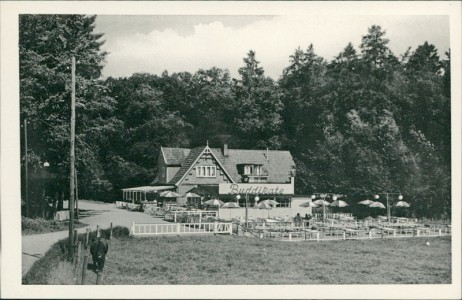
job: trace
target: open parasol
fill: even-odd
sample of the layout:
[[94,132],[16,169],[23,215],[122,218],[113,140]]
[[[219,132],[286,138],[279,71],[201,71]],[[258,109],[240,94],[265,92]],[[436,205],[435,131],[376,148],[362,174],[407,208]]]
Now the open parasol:
[[188,198],[200,198],[201,196],[197,194],[190,192],[189,192],[185,194],[185,197]]
[[384,209],[386,208],[385,205],[380,202],[376,201],[369,205],[369,207],[374,208],[379,208]]
[[273,206],[273,207],[278,205],[280,203],[274,200],[268,199],[265,200],[263,200],[259,202],[259,204],[261,203],[265,203],[270,205]]
[[313,203],[315,203],[317,205],[323,206],[327,206],[331,205],[331,203],[325,200],[321,199],[318,200],[313,201]]
[[368,199],[358,202],[358,204],[367,205],[369,205],[373,203],[373,201]]
[[[224,204],[220,207],[223,208],[230,208],[228,209],[236,208],[240,208],[239,204],[234,202],[228,202]],[[230,211],[230,219],[231,217],[231,209]]]
[[332,205],[330,206],[339,207],[345,207],[349,205],[344,201],[342,200],[336,200],[330,204]]
[[398,207],[403,207],[407,208],[410,207],[410,204],[404,201],[399,201],[393,206]]
[[160,197],[169,198],[175,198],[180,197],[180,195],[172,191],[165,191],[159,194]]
[[225,203],[224,202],[218,199],[210,199],[212,200],[205,201],[204,204],[211,206],[221,206]]
[[299,205],[301,207],[318,207],[318,205],[313,202],[309,201],[310,202],[306,202]]

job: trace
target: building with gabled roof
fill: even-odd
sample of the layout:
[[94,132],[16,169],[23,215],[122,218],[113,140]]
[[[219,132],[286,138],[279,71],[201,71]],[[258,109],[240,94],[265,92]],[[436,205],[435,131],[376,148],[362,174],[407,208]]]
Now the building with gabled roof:
[[[262,196],[274,198],[284,206],[290,206],[290,199],[293,194],[294,188],[295,164],[289,151],[275,150],[256,150],[230,149],[226,144],[221,148],[211,148],[207,145],[190,149],[162,147],[160,153],[158,161],[158,173],[155,184],[165,186],[174,186],[177,193],[181,195],[195,191],[205,198],[219,198],[224,201],[236,200],[237,193],[247,196],[250,201],[257,196]],[[245,201],[243,196],[241,201]]]

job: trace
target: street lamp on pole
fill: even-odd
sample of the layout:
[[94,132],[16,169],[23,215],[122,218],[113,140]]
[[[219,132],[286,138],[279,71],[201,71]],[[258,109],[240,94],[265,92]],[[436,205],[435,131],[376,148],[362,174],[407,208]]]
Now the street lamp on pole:
[[380,198],[380,194],[381,194],[385,195],[386,199],[387,218],[387,221],[390,222],[391,222],[391,212],[389,200],[389,195],[399,195],[398,198],[400,200],[404,199],[401,193],[391,192],[383,192],[378,194],[377,194],[373,197],[378,200]]
[[[248,194],[247,192],[245,195],[245,226],[247,229],[248,225],[248,201],[249,203]],[[260,199],[257,195],[255,198],[255,202],[258,202]],[[237,194],[236,198],[238,201],[242,198],[240,197],[242,196],[238,195]]]

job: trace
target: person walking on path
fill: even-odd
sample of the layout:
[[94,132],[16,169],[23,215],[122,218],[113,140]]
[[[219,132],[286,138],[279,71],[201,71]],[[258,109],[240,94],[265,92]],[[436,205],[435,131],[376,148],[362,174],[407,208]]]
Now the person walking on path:
[[[137,212],[133,212],[117,208],[112,204],[93,201],[80,200],[79,205],[82,215],[80,221],[89,225],[90,229],[95,231],[98,224],[102,229],[109,228],[111,223],[115,226],[122,226],[130,228],[133,222],[148,223],[169,223],[162,219],[154,217],[145,213]],[[22,275],[24,276],[30,269],[33,264],[42,257],[50,248],[54,244],[59,241],[68,237],[68,231],[54,232],[22,236]],[[87,227],[77,229],[78,233],[85,233]]]

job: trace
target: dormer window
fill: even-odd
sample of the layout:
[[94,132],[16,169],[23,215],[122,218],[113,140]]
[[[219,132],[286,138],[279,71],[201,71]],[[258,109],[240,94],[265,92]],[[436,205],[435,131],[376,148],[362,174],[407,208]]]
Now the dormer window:
[[261,164],[256,164],[249,163],[245,164],[241,164],[237,165],[238,171],[240,175],[241,173],[242,178],[242,182],[266,182],[268,178],[268,171],[265,170]]

